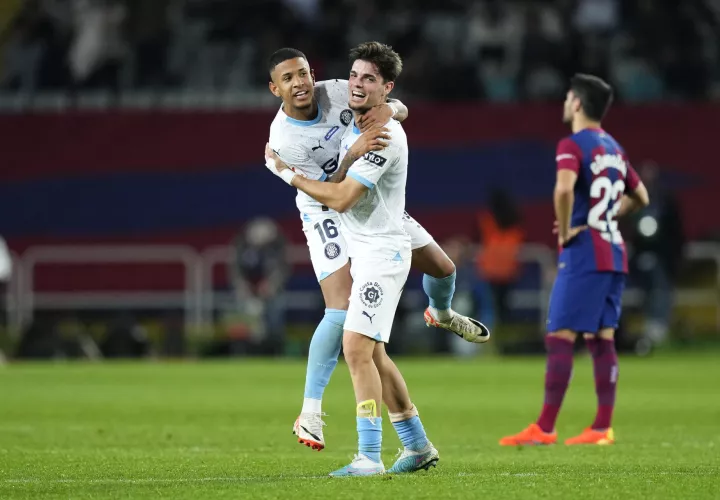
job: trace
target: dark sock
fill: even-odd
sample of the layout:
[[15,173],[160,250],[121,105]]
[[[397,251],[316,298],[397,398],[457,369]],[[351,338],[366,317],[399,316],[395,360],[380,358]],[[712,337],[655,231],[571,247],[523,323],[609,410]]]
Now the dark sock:
[[617,382],[618,378],[618,360],[615,348],[614,340],[606,340],[598,338],[586,339],[586,344],[591,354],[593,360],[595,384],[598,403],[597,415],[591,428],[601,430],[611,428],[611,421],[615,403]]
[[552,432],[555,427],[555,423],[571,378],[573,363],[573,342],[556,337],[546,336],[545,341],[547,352],[547,361],[545,381],[545,396],[543,409],[537,423],[544,432]]

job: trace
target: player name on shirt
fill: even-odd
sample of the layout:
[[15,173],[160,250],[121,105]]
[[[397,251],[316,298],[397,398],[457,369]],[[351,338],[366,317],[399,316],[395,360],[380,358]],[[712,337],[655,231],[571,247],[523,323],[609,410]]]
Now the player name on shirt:
[[590,168],[593,174],[597,175],[609,168],[617,169],[625,177],[627,174],[627,165],[622,155],[618,154],[599,154],[594,157],[593,161],[590,165]]

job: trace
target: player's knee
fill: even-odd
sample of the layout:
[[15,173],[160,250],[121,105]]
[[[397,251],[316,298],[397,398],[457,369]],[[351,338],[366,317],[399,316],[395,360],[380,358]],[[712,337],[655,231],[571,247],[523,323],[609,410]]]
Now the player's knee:
[[557,330],[559,331],[549,332],[546,336],[558,338],[571,342],[575,342],[577,335],[576,333],[570,330]]
[[351,370],[356,367],[373,362],[373,357],[375,342],[374,340],[364,335],[346,330],[343,336],[343,355]]
[[450,258],[446,256],[445,258],[440,261],[438,266],[441,276],[436,276],[436,278],[442,279],[448,277],[452,275],[456,272],[456,267],[454,263]]
[[325,303],[326,309],[340,310],[346,312],[349,307],[349,302],[348,298],[342,298],[346,296],[344,295],[338,296],[331,298],[326,298]]
[[390,359],[387,354],[382,343],[378,343],[375,348],[373,354],[372,358],[379,371],[382,372],[387,370]]
[[454,263],[436,242],[432,242],[429,244],[413,251],[412,265],[425,274],[437,279],[441,279],[449,277],[455,272],[456,268]]
[[349,297],[351,293],[352,283],[352,279],[350,275],[348,265],[344,267],[322,280],[320,284],[324,299],[326,308],[340,310],[347,310],[349,306]]
[[613,340],[614,338],[615,333],[615,329],[613,328],[606,328],[599,331],[597,337],[603,340]]

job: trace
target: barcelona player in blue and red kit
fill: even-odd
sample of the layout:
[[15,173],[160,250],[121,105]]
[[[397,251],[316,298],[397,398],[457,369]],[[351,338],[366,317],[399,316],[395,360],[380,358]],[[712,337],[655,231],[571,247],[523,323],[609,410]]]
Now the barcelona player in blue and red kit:
[[578,436],[566,440],[565,444],[612,444],[615,440],[611,422],[615,401],[618,367],[614,338],[621,311],[621,300],[628,268],[625,246],[616,219],[649,203],[647,191],[617,141],[601,128],[600,123],[612,101],[612,87],[595,76],[578,74],[573,77],[564,106],[564,122],[571,126],[573,134],[559,142],[556,155],[557,169],[554,202],[559,249],[558,272],[551,296],[548,312],[548,333],[544,342],[548,353],[545,383],[545,398],[542,411],[537,421],[518,434],[501,439],[500,444],[509,446],[557,443],[556,420],[572,374],[573,348],[577,335],[583,335],[593,361],[598,408],[595,421]]

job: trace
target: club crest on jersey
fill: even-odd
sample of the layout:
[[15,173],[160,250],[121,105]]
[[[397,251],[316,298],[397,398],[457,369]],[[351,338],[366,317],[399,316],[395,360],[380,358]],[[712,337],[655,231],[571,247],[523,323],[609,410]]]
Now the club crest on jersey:
[[341,251],[340,247],[337,243],[331,242],[324,247],[324,251],[326,258],[331,259],[331,260],[336,258],[340,255]]
[[350,109],[346,109],[342,111],[340,115],[340,119],[341,123],[345,126],[349,125],[352,120],[352,113]]
[[376,282],[367,282],[359,288],[359,297],[364,306],[370,308],[378,308],[382,303],[384,293],[380,285]]
[[385,157],[379,155],[379,154],[372,152],[368,152],[362,157],[366,160],[372,163],[378,167],[383,167],[386,162],[387,161]]

